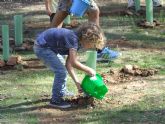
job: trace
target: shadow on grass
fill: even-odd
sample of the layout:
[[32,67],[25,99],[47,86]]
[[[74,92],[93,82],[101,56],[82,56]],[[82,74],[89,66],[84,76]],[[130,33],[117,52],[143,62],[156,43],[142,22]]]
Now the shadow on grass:
[[[165,113],[165,109],[161,109],[163,110],[156,110],[146,111],[134,110],[136,111],[128,110],[114,111],[116,112],[112,111],[104,111],[104,113],[102,112],[97,113],[98,117],[88,121],[86,121],[86,123],[93,122],[97,122],[105,124],[113,123],[114,124],[124,124],[122,123],[131,124],[138,124],[145,123],[160,124],[164,124],[165,118],[163,116]],[[90,115],[88,116],[93,116],[94,118],[94,115]]]
[[43,98],[45,99],[41,99],[34,101],[30,101],[14,104],[4,107],[0,107],[0,113],[3,114],[9,113],[11,114],[15,114],[25,112],[29,112],[31,111],[43,109],[43,108],[48,109],[57,109],[63,111],[68,111],[80,109],[84,109],[88,106],[82,106],[74,105],[73,104],[71,108],[67,108],[65,109],[61,108],[53,107],[49,105],[50,99],[48,98]]
[[112,11],[116,9],[124,9],[128,6],[127,5],[126,3],[120,3],[110,2],[108,3],[103,6],[101,6],[99,7],[100,11]]
[[113,33],[105,32],[105,37],[106,35],[107,39],[119,39],[123,36],[127,37],[125,38],[129,40],[129,41],[133,40],[131,41],[136,41],[146,43],[150,43],[150,46],[152,44],[161,43],[165,43],[165,38],[163,37],[158,37],[155,35],[156,36],[151,35],[147,35],[139,33],[133,32],[135,33],[131,33],[121,34],[122,35],[115,33]]
[[18,12],[13,13],[11,14],[0,14],[0,19],[3,20],[1,19],[5,20],[3,19],[9,19],[10,20],[14,18],[14,15],[22,14],[24,16],[22,17],[31,16],[37,16],[35,15],[39,16],[42,15],[46,15],[46,12],[43,10],[36,11],[24,12],[19,12],[20,11],[22,10],[19,10],[19,11],[17,10]]
[[[30,107],[28,107],[28,106],[40,103],[49,101],[49,99],[45,99],[43,100],[39,100],[31,102],[28,102],[16,104],[9,106],[9,108],[1,109],[1,114],[16,114],[25,113],[26,111],[27,115],[28,115],[32,117],[42,117],[43,120],[47,120],[46,124],[47,123],[50,121],[51,122],[53,122],[53,118],[57,118],[56,122],[61,121],[71,122],[76,123],[74,122],[93,123],[99,123],[108,124],[112,123],[119,124],[127,123],[128,124],[145,123],[160,124],[164,124],[165,119],[164,115],[165,113],[165,109],[158,109],[154,108],[150,110],[142,110],[139,108],[138,107],[138,103],[135,105],[130,105],[125,108],[124,108],[121,110],[115,110],[111,109],[104,111],[106,110],[100,110],[92,112],[89,112],[88,109],[85,111],[78,113],[80,114],[79,116],[75,116],[77,110],[84,109],[84,110],[87,108],[80,107],[82,108],[77,108],[77,107],[69,109],[59,109],[62,111],[74,111],[76,112],[72,114],[68,113],[65,113],[65,117],[63,117],[63,113],[61,116],[61,114],[53,115],[39,111],[36,111],[35,114],[30,112],[37,110],[44,109],[56,109],[58,108],[53,108],[47,105],[41,105]],[[27,107],[20,107],[22,106],[26,106]]]
[[146,35],[138,33],[128,33],[124,35],[130,40],[138,40],[144,42],[150,43],[154,42],[152,43],[160,42],[165,43],[165,38],[163,37],[156,37],[156,35],[154,36],[150,35]]
[[51,100],[47,98],[46,99],[42,99],[34,101],[26,102],[15,104],[13,104],[9,106],[5,107],[1,107],[0,109],[9,109],[12,108],[10,109],[20,107],[22,106],[25,106],[26,104],[26,106],[40,103],[45,102],[47,102]]
[[[46,123],[55,121],[56,123],[61,121],[71,123],[79,123],[77,122],[90,123],[117,124],[124,124],[122,123],[131,124],[147,123],[156,124],[164,124],[165,120],[164,95],[159,95],[161,94],[153,96],[153,95],[149,97],[149,96],[146,97],[142,100],[129,105],[121,106],[123,108],[110,108],[111,105],[109,103],[109,107],[105,108],[101,108],[90,110],[83,107],[80,108],[76,107],[68,109],[60,109],[61,111],[65,111],[65,115],[64,113],[59,114],[51,114],[52,112],[55,113],[57,108],[53,108],[46,105],[49,100],[47,98],[39,100],[29,102],[25,102],[11,105],[0,109],[0,112],[2,116],[4,115],[21,114],[22,117],[22,113],[26,116],[42,118],[42,120],[47,121],[43,123]],[[48,111],[44,110],[40,111],[42,109],[50,109],[53,111]],[[83,112],[78,110],[83,109]],[[71,110],[72,114],[70,112]]]
[[143,100],[137,102],[133,104],[123,106],[121,109],[117,109],[101,110],[100,109],[94,112],[90,113],[83,113],[84,115],[88,115],[87,120],[84,122],[87,123],[96,123],[94,122],[105,124],[126,124],[140,124],[144,123],[158,124],[164,124],[165,120],[165,108],[164,104],[165,100],[164,94],[154,95],[144,97]]
[[154,82],[155,81],[156,82],[160,82],[161,83],[165,81],[165,77],[159,77],[157,78],[152,78],[146,79],[147,81]]
[[[114,2],[110,2],[104,5],[99,7],[101,12],[101,15],[104,15],[104,13],[106,17],[107,15],[111,16],[115,16],[119,15],[117,16],[121,15],[121,16],[123,15],[122,12],[123,11],[127,10],[127,3],[120,3]],[[163,7],[154,7],[153,9],[154,15],[161,12],[162,10],[162,12],[165,11],[165,6],[161,6]],[[146,14],[145,10],[146,12],[146,8],[145,6],[141,6],[141,11],[143,11],[144,15],[140,15],[140,16],[144,16],[145,18],[145,12]],[[129,11],[131,11],[135,14],[132,15],[138,16],[136,14],[135,8],[134,8]],[[130,16],[132,16],[131,14]]]

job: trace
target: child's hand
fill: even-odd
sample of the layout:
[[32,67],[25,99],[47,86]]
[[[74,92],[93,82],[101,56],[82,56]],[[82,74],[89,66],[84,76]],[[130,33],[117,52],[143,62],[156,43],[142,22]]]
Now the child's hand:
[[83,91],[79,82],[76,83],[76,84],[78,91],[78,93],[83,93]]
[[78,91],[79,94],[83,93],[83,91],[84,90],[80,89]]
[[92,76],[92,77],[96,75],[96,71],[94,69],[90,68],[87,72],[88,75]]

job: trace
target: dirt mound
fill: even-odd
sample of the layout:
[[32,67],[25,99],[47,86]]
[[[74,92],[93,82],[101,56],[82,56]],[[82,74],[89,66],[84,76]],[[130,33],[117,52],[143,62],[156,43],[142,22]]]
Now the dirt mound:
[[4,71],[11,70],[18,70],[20,71],[24,69],[40,69],[45,68],[45,67],[41,61],[39,59],[35,58],[24,59],[20,56],[11,56],[7,62],[5,62],[2,60],[0,60],[0,70]]
[[64,98],[64,99],[74,105],[79,106],[95,106],[95,101],[93,97],[87,96],[82,95],[84,94],[79,94],[79,95],[69,98]]
[[161,25],[159,21],[155,20],[153,20],[153,23],[147,22],[146,20],[142,20],[138,22],[137,25],[137,26],[145,28],[154,28],[156,26],[160,26]]
[[123,83],[134,80],[139,77],[145,77],[152,76],[158,73],[158,70],[154,69],[146,69],[140,68],[136,65],[125,65],[122,69],[118,70],[112,70],[112,69],[108,72],[107,73],[103,73],[101,74],[103,78],[105,83],[110,83],[114,84]]
[[[32,51],[33,50],[34,40],[30,38],[24,38],[24,40],[21,46],[16,46],[15,43],[15,39],[11,37],[10,36],[9,41],[10,50],[11,52],[16,51]],[[3,49],[2,36],[0,36],[0,51],[4,50]]]
[[140,44],[133,42],[128,41],[126,38],[127,37],[122,36],[121,39],[109,40],[108,40],[106,45],[112,48],[124,47],[127,48],[137,48],[141,45]]

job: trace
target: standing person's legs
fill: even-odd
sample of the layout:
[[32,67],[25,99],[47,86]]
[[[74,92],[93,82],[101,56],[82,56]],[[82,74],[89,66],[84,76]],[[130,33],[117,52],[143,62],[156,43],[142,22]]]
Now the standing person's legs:
[[71,1],[69,0],[59,0],[58,5],[58,7],[55,15],[52,21],[51,26],[52,27],[54,27],[61,28],[63,24],[64,19],[66,18],[69,13],[68,12],[70,4],[71,6]]
[[97,24],[99,27],[99,17],[100,11],[96,3],[92,0],[91,1],[91,6],[87,11],[88,16],[88,20],[89,22],[93,22]]
[[51,27],[54,27],[61,28],[63,24],[64,19],[65,19],[68,14],[66,11],[59,11],[61,10],[57,11],[51,23]]

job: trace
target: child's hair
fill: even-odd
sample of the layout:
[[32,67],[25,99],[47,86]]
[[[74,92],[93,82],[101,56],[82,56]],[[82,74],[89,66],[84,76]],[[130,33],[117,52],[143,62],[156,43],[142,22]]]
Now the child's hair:
[[94,23],[85,23],[81,25],[77,30],[78,33],[80,37],[80,40],[85,43],[85,42],[89,44],[91,46],[96,49],[102,49],[104,47],[105,43],[105,38],[103,32],[102,32],[100,27]]

